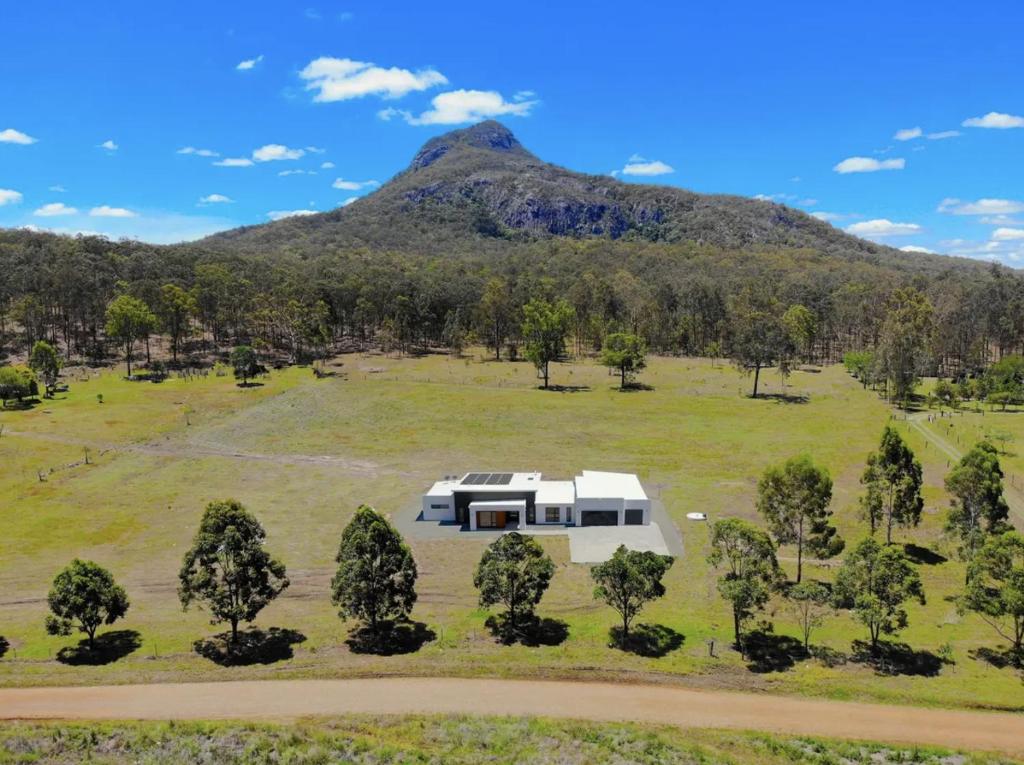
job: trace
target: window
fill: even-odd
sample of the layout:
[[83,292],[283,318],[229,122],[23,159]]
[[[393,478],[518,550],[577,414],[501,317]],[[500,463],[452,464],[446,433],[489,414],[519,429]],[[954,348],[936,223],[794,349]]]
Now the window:
[[478,528],[496,528],[498,525],[497,513],[489,511],[479,511],[477,517],[477,524]]
[[430,507],[432,509],[449,509],[449,505],[447,504],[431,504]]
[[545,521],[548,523],[556,523],[560,522],[560,508],[556,507],[547,507],[545,513]]
[[566,523],[573,523],[573,507],[566,507]]

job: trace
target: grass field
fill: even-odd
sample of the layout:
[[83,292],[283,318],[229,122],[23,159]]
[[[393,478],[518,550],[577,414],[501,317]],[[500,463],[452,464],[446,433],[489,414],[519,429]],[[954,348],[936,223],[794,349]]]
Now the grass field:
[[20,724],[0,727],[0,764],[31,763],[69,764],[87,760],[98,765],[121,763],[259,764],[264,763],[316,764],[331,762],[371,764],[398,763],[505,764],[529,762],[539,765],[730,765],[755,762],[764,765],[892,765],[911,762],[926,765],[995,765],[1011,761],[994,755],[957,753],[939,749],[891,747],[875,744],[708,730],[686,730],[623,724],[599,724],[539,719],[443,717],[376,718],[358,717],[284,725],[224,723],[184,724]]
[[[706,563],[708,526],[684,520],[689,511],[753,518],[756,480],[767,465],[805,450],[831,471],[835,484],[833,505],[842,534],[853,543],[867,532],[856,511],[860,472],[891,411],[838,368],[794,373],[785,389],[774,373],[762,376],[768,399],[748,399],[749,382],[727,366],[694,359],[653,359],[642,379],[653,389],[623,393],[603,368],[588,363],[557,365],[551,382],[573,387],[561,392],[538,390],[532,366],[436,356],[407,359],[343,356],[338,376],[319,380],[303,367],[274,372],[262,387],[241,389],[227,376],[148,383],[125,381],[114,371],[71,378],[71,392],[27,410],[0,412],[0,505],[6,512],[0,543],[0,634],[10,645],[0,664],[0,682],[7,685],[130,682],[220,678],[412,674],[664,678],[697,684],[912,703],[1024,709],[1024,688],[1017,672],[985,662],[976,651],[1000,648],[1000,639],[974,616],[960,616],[951,600],[963,581],[963,566],[954,560],[921,566],[929,603],[910,607],[910,627],[899,636],[901,674],[882,674],[852,657],[851,642],[865,631],[845,614],[829,620],[813,639],[827,651],[802,661],[784,649],[749,665],[730,649],[731,621]],[[395,516],[415,511],[424,488],[441,475],[472,469],[534,469],[566,478],[583,468],[635,471],[682,529],[685,553],[667,577],[668,595],[643,613],[640,621],[670,627],[682,636],[681,646],[659,658],[644,658],[607,647],[615,614],[593,602],[588,567],[569,563],[566,537],[543,538],[558,570],[539,614],[566,622],[569,638],[557,646],[498,646],[486,629],[470,579],[486,541],[463,534],[451,539],[411,540],[421,573],[415,616],[436,634],[416,653],[387,657],[353,653],[344,643],[349,627],[334,614],[327,595],[339,533],[355,507],[365,502]],[[256,513],[268,530],[268,547],[288,565],[292,587],[259,617],[258,625],[301,632],[290,659],[246,667],[220,668],[192,651],[192,641],[219,631],[201,611],[182,612],[176,597],[177,571],[206,501],[234,496]],[[127,618],[112,629],[138,631],[121,637],[132,652],[104,666],[70,666],[54,657],[77,638],[51,638],[44,633],[45,595],[54,573],[76,555],[109,567],[133,599]],[[896,536],[950,558],[952,546],[940,539],[947,499],[941,487],[947,460],[904,423],[897,423],[926,465],[926,513],[921,527]],[[795,637],[794,620],[779,606],[773,612],[776,634]],[[1021,430],[1024,420],[1010,413],[984,415]],[[828,579],[835,565],[806,573]],[[717,639],[716,657],[707,656],[710,638]]]

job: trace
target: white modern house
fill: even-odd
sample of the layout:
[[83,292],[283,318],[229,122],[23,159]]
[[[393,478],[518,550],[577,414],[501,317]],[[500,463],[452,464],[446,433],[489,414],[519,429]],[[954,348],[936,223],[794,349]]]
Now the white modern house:
[[437,482],[422,496],[422,520],[466,524],[472,530],[483,528],[500,528],[524,529],[529,525],[574,525],[585,526],[650,525],[651,503],[635,474],[594,471],[584,471],[572,480],[545,480],[539,472],[474,472],[459,476],[451,476]]

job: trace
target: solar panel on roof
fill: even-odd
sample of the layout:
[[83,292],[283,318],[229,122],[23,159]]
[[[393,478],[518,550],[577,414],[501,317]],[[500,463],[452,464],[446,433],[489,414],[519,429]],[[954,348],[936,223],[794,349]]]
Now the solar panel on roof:
[[462,482],[465,485],[476,485],[482,483],[486,478],[486,474],[475,473],[471,473],[464,478]]
[[496,473],[487,475],[486,484],[491,485],[497,485],[502,483],[502,474]]

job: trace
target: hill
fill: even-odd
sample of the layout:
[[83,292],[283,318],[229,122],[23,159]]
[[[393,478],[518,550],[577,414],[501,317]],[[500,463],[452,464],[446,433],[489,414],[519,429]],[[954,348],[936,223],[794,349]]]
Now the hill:
[[975,268],[974,262],[903,252],[851,236],[802,211],[771,202],[735,196],[702,194],[675,187],[626,183],[611,177],[579,173],[542,161],[526,149],[506,127],[492,120],[430,139],[404,170],[372,194],[333,211],[231,230],[207,238],[200,244],[223,251],[253,252],[286,251],[306,256],[355,247],[433,255],[465,249],[503,250],[520,243],[556,238],[597,239],[626,242],[691,243],[730,250],[769,249],[805,249],[842,258],[913,270],[944,270],[955,264]]

